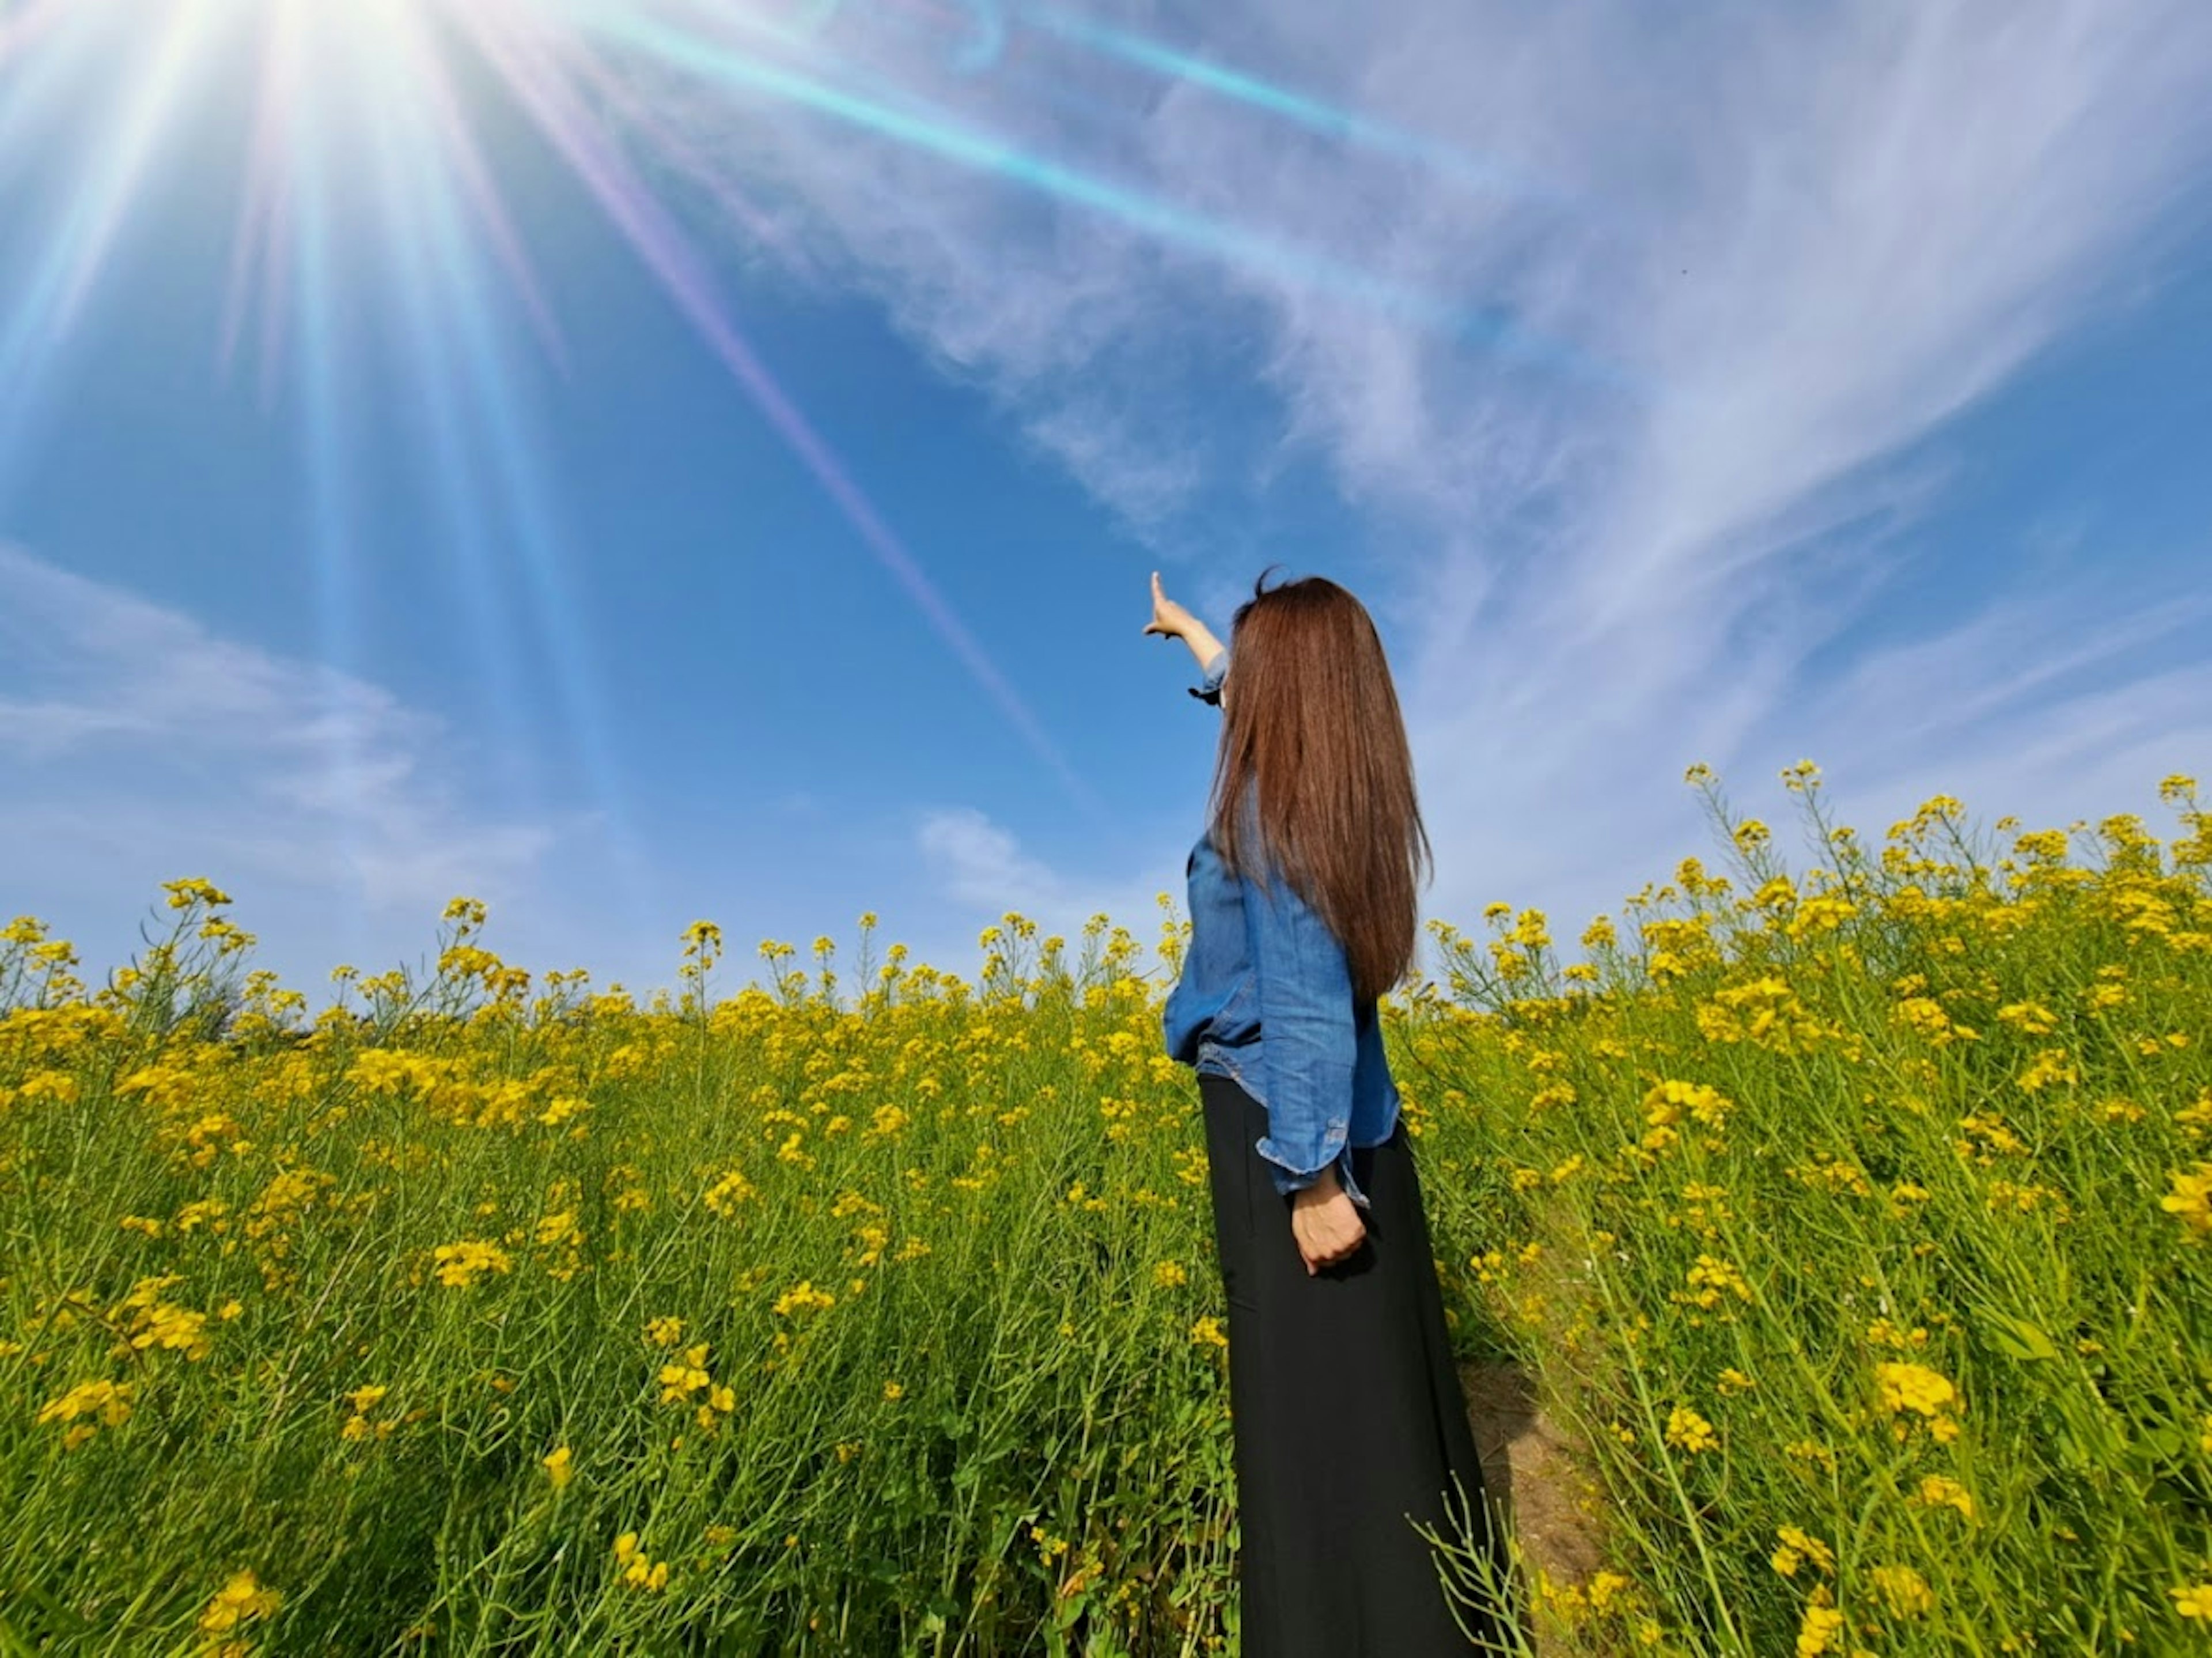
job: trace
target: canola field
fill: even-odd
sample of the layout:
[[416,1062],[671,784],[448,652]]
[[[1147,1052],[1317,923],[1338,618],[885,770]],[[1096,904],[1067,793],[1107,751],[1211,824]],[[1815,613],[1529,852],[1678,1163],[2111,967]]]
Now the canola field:
[[[169,938],[97,988],[35,919],[0,933],[0,1653],[1184,1654],[1237,1651],[1227,1355],[1194,1083],[1160,1051],[1161,975],[1139,976],[1134,938],[1095,916],[1075,949],[1009,915],[973,984],[872,947],[762,945],[765,981],[725,993],[720,932],[702,921],[682,940],[682,994],[642,1005],[576,972],[533,976],[493,955],[483,906],[454,901],[432,975],[335,974],[342,999],[325,1012],[258,971],[224,892],[191,879],[168,887]],[[1784,773],[1814,862],[1800,877],[1698,767],[1724,868],[1691,859],[1560,952],[1541,914],[1495,904],[1476,935],[1432,923],[1432,973],[1385,1001],[1385,1024],[1462,1356],[1517,1361],[1583,1459],[1601,1568],[1570,1580],[1528,1564],[1527,1598],[1546,1653],[1820,1655],[2212,1652],[2212,829],[2188,778],[2160,787],[2179,829],[2162,841],[2131,813],[2067,829],[1978,829],[1941,796],[1870,847],[1826,817],[1809,763]],[[1187,933],[1164,896],[1160,951],[1171,974]]]

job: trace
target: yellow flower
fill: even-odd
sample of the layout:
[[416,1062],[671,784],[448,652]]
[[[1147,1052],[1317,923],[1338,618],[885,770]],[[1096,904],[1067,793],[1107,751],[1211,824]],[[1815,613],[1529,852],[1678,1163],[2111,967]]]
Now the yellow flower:
[[[119,1426],[131,1413],[131,1398],[136,1384],[98,1380],[79,1385],[42,1407],[36,1418],[40,1423],[75,1421],[80,1418],[94,1418],[107,1426]],[[82,1436],[73,1442],[82,1443]]]
[[709,1349],[708,1344],[700,1344],[687,1349],[679,1360],[669,1363],[660,1369],[658,1378],[663,1386],[662,1403],[685,1403],[691,1393],[709,1386],[710,1378],[706,1367]]
[[60,1105],[73,1104],[80,1096],[77,1080],[67,1072],[53,1070],[33,1072],[22,1084],[17,1096],[26,1105],[41,1099],[49,1099]]
[[1723,1292],[1729,1292],[1748,1303],[1753,1295],[1745,1280],[1731,1263],[1702,1252],[1686,1275],[1691,1291],[1675,1297],[1709,1309],[1718,1303]]
[[756,1188],[741,1169],[732,1169],[705,1193],[703,1200],[707,1207],[714,1213],[726,1217],[735,1215],[739,1206],[754,1196]]
[[1211,1345],[1224,1348],[1228,1345],[1228,1339],[1222,1330],[1218,1321],[1212,1315],[1199,1318],[1191,1327],[1190,1334],[1193,1342],[1200,1345]]
[[1973,1499],[1966,1488],[1955,1479],[1939,1474],[1930,1474],[1923,1477],[1915,1495],[1911,1500],[1917,1505],[1930,1507],[1947,1506],[1955,1508],[1962,1515],[1971,1519],[1974,1511]]
[[772,1309],[779,1317],[797,1311],[825,1309],[835,1305],[835,1297],[828,1293],[816,1290],[810,1280],[804,1280],[775,1301]]
[[486,1272],[503,1274],[511,1271],[511,1260],[504,1250],[493,1244],[477,1240],[465,1240],[457,1243],[436,1246],[433,1252],[437,1266],[436,1275],[440,1282],[452,1287],[471,1287]]
[[1902,1565],[1876,1566],[1871,1574],[1874,1584],[1893,1617],[1909,1617],[1923,1615],[1935,1608],[1934,1596],[1922,1575],[1911,1567]]
[[882,1397],[887,1402],[896,1401],[903,1396],[903,1388],[901,1383],[894,1380],[888,1380],[884,1383]]
[[1184,1284],[1188,1282],[1188,1273],[1181,1263],[1174,1260],[1163,1260],[1156,1264],[1154,1271],[1155,1282],[1161,1287],[1174,1287]]
[[1952,1383],[1938,1372],[1917,1363],[1887,1362],[1875,1366],[1882,1406],[1893,1414],[1909,1410],[1930,1418],[1938,1416],[1959,1397]]
[[282,1599],[277,1591],[260,1585],[253,1570],[245,1570],[234,1574],[222,1588],[217,1592],[198,1619],[198,1628],[210,1634],[225,1634],[248,1619],[266,1618],[276,1611]]
[[540,1461],[556,1491],[564,1488],[573,1476],[573,1460],[571,1448],[564,1443]]
[[665,1348],[673,1346],[683,1336],[684,1326],[682,1318],[671,1315],[654,1318],[647,1325],[645,1332],[646,1339],[653,1345]]
[[1608,1570],[1600,1570],[1592,1577],[1585,1588],[1589,1603],[1593,1612],[1601,1614],[1612,1610],[1616,1601],[1623,1600],[1632,1586],[1630,1578]]
[[668,1582],[669,1570],[667,1562],[652,1562],[641,1548],[637,1533],[627,1531],[617,1538],[614,1549],[617,1564],[623,1566],[622,1581],[630,1587],[650,1592],[659,1592]]
[[181,1351],[190,1363],[204,1359],[212,1350],[212,1339],[205,1332],[206,1315],[163,1303],[140,1310],[130,1345],[142,1351],[156,1346]]
[[1794,1649],[1798,1658],[1818,1658],[1833,1649],[1832,1643],[1840,1634],[1844,1621],[1842,1612],[1832,1606],[1818,1603],[1808,1605]]
[[162,883],[164,890],[168,895],[167,906],[173,909],[185,909],[197,902],[212,908],[227,906],[234,901],[204,878],[189,878],[185,879]]
[[2167,1592],[2175,1601],[2177,1614],[2185,1619],[2212,1623],[2212,1582],[2170,1588]]
[[1717,1449],[1719,1443],[1710,1422],[1686,1406],[1677,1406],[1671,1411],[1665,1431],[1666,1441],[1693,1454]]
[[2177,1216],[2186,1230],[2185,1236],[2192,1242],[2199,1242],[2212,1230],[2212,1163],[2195,1163],[2193,1174],[2172,1173],[2168,1175],[2174,1190],[2160,1199],[2160,1208]]
[[1778,1530],[1778,1546],[1771,1558],[1771,1564],[1783,1576],[1794,1576],[1799,1565],[1808,1560],[1824,1575],[1833,1572],[1834,1559],[1832,1552],[1825,1542],[1794,1526],[1784,1526]]

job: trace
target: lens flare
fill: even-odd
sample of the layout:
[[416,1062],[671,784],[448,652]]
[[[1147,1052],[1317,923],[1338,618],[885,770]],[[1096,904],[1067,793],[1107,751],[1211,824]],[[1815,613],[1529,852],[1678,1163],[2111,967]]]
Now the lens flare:
[[[212,120],[240,89],[252,111],[215,356],[227,374],[254,341],[264,405],[285,383],[296,393],[323,660],[343,671],[358,659],[362,571],[346,318],[370,306],[388,312],[426,419],[434,501],[463,564],[465,588],[501,687],[501,723],[520,720],[517,670],[488,549],[501,544],[518,556],[537,624],[558,661],[568,729],[582,735],[602,811],[620,818],[614,768],[587,675],[584,620],[562,578],[552,492],[526,419],[501,312],[519,310],[556,365],[566,347],[457,81],[488,70],[589,196],[986,695],[1080,806],[1097,815],[1101,805],[848,468],[746,343],[699,258],[626,156],[629,145],[702,188],[729,221],[778,246],[770,222],[665,124],[550,4],[446,0],[40,0],[0,16],[0,125],[61,123],[58,110],[111,94],[92,124],[88,157],[24,264],[0,263],[0,488],[25,445],[60,349],[72,334],[132,212],[150,200],[167,153]],[[332,787],[360,787],[353,756],[332,750]]]
[[1327,137],[1412,161],[1468,188],[1549,198],[1555,193],[1524,170],[1498,161],[1481,159],[1453,147],[1177,50],[1146,37],[1054,7],[1030,5],[1019,14],[1025,23],[1095,52],[1264,111]]
[[[895,82],[841,39],[869,17],[834,0],[0,0],[0,188],[32,179],[22,204],[0,203],[0,499],[53,392],[60,353],[116,265],[133,218],[207,160],[234,114],[243,126],[230,186],[228,270],[210,333],[220,373],[256,357],[264,408],[287,386],[297,401],[324,660],[336,670],[359,662],[365,615],[362,386],[404,374],[430,489],[494,674],[500,724],[524,729],[518,630],[527,622],[556,660],[562,709],[603,812],[618,823],[620,786],[589,659],[589,629],[568,580],[555,483],[528,410],[522,331],[557,372],[568,341],[533,263],[519,192],[492,159],[517,119],[613,229],[951,654],[1071,798],[1097,816],[1100,805],[847,465],[769,369],[653,179],[682,178],[734,229],[773,249],[782,236],[740,187],[731,162],[691,143],[658,97],[670,85],[743,105],[756,118],[814,120],[972,171],[1207,258],[1322,292],[1557,372],[1617,381],[1617,370],[1495,308],[1430,293],[1006,139],[930,88]],[[940,35],[938,67],[965,86],[1007,70],[1006,90],[1080,104],[1080,90],[1040,71],[1037,48],[1093,57],[1191,83],[1255,113],[1492,188],[1529,188],[1509,170],[1061,9],[985,0],[886,0]],[[514,560],[527,612],[514,614],[502,557]],[[368,355],[371,323],[398,343],[386,359]],[[334,753],[333,771],[354,778],[352,757]]]

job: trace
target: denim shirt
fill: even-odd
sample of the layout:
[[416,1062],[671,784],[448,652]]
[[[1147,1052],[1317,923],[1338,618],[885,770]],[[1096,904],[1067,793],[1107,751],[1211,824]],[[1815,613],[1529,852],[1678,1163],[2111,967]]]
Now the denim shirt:
[[[1352,1177],[1351,1149],[1380,1145],[1390,1137],[1399,1115],[1400,1096],[1389,1072],[1375,1003],[1355,1008],[1348,963],[1342,945],[1280,872],[1271,871],[1266,892],[1247,876],[1231,876],[1208,835],[1202,835],[1187,861],[1192,936],[1179,977],[1162,1014],[1167,1051],[1177,1061],[1235,1080],[1266,1108],[1269,1128],[1255,1147],[1269,1163],[1276,1191],[1284,1197],[1310,1184],[1333,1163],[1346,1193],[1362,1209],[1370,1206]],[[1216,705],[1229,660],[1225,648],[1208,664],[1198,696]],[[1251,814],[1256,803],[1248,792],[1244,810]]]

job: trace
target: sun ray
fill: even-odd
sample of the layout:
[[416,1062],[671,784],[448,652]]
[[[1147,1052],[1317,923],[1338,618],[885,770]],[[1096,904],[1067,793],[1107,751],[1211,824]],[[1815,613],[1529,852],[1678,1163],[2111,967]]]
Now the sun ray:
[[[307,543],[319,646],[317,657],[332,698],[324,711],[323,782],[343,865],[360,871],[363,815],[372,807],[360,738],[345,704],[342,680],[362,673],[358,628],[363,608],[360,592],[358,511],[343,377],[346,369],[336,319],[326,136],[322,122],[308,121],[294,136],[300,170],[297,210],[287,221],[299,299],[299,348],[293,360],[301,407],[301,434],[309,511]],[[339,916],[342,946],[352,960],[364,916],[358,903]]]
[[200,67],[209,27],[225,0],[172,0],[170,10],[118,103],[118,117],[99,136],[97,160],[70,192],[58,224],[46,236],[28,280],[12,299],[0,327],[0,465],[12,458],[56,350],[66,338],[142,185],[193,70]]
[[[404,252],[392,260],[405,361],[447,452],[463,438],[489,463],[465,482],[441,461],[440,510],[465,550],[495,542],[515,548],[538,623],[558,662],[569,726],[592,751],[586,769],[611,786],[612,769],[581,668],[587,641],[559,573],[557,519],[537,442],[523,434],[516,369],[495,338],[487,258],[557,365],[564,355],[560,329],[450,73],[458,46],[471,48],[641,258],[657,282],[952,653],[1060,782],[1093,811],[1097,800],[846,466],[768,370],[717,296],[701,259],[614,142],[625,133],[768,241],[771,225],[628,88],[547,5],[508,6],[494,0],[132,0],[161,11],[111,52],[130,76],[99,138],[97,161],[79,182],[0,332],[0,461],[16,447],[31,385],[105,267],[164,142],[185,130],[187,85],[233,44],[222,24],[248,21],[250,125],[216,339],[217,365],[228,374],[251,329],[258,331],[264,407],[272,404],[282,366],[297,398],[318,631],[325,663],[339,670],[358,666],[364,598],[355,365],[374,296],[363,292],[362,250],[380,244]],[[108,0],[43,0],[8,19],[0,40],[17,71],[64,33],[63,16],[123,18]],[[368,207],[374,226],[353,225],[362,145],[382,155],[385,185]],[[328,786],[352,788],[358,767],[336,721]],[[495,498],[506,527],[495,536],[481,527],[485,501]]]
[[606,70],[605,64],[587,54],[574,54],[568,67],[578,88],[588,91],[616,115],[615,128],[636,133],[661,163],[700,191],[735,225],[741,226],[757,244],[773,249],[788,263],[797,264],[797,253],[789,233],[732,186],[724,170],[717,168],[693,144]]
[[587,793],[605,826],[624,902],[641,910],[651,902],[646,861],[634,829],[584,614],[568,579],[544,445],[531,431],[495,273],[525,288],[532,331],[564,367],[561,335],[509,222],[428,32],[432,20],[410,16],[393,35],[390,82],[377,95],[396,118],[381,124],[376,145],[383,221],[411,228],[386,241],[410,340],[411,378],[421,386],[431,427],[420,446],[460,564],[459,580],[472,616],[469,635],[487,646],[489,680],[502,736],[516,752],[528,754],[528,718],[510,571],[519,572],[531,624],[550,664],[560,731],[574,744]]
[[[430,21],[411,4],[398,7],[393,49],[399,59],[387,88],[392,97],[413,92],[422,101],[412,107],[420,112],[424,105],[435,137],[437,159],[453,173],[506,274],[520,297],[544,344],[556,361],[565,361],[565,347],[559,327],[506,206],[495,187],[476,136],[461,109],[442,58],[427,37]],[[395,217],[405,210],[395,206]]]
[[300,76],[297,11],[285,5],[270,21],[260,44],[258,89],[240,207],[233,240],[233,252],[219,340],[219,362],[226,373],[232,364],[249,303],[256,266],[263,271],[265,298],[260,313],[264,405],[271,401],[290,296],[279,253],[289,238],[289,211],[295,192],[290,185],[289,139],[296,127]]
[[[554,659],[556,693],[604,816],[619,823],[620,786],[544,446],[529,416],[527,338],[557,373],[568,359],[567,335],[532,252],[520,196],[495,165],[489,120],[512,121],[594,206],[948,652],[1068,794],[1095,813],[1099,803],[846,463],[764,363],[700,247],[647,179],[682,179],[732,228],[805,264],[730,167],[664,112],[653,94],[675,82],[774,118],[817,120],[1005,183],[1224,265],[1312,289],[1557,372],[1623,383],[1620,370],[1501,310],[1441,296],[998,136],[933,89],[827,42],[830,0],[0,0],[0,184],[25,173],[69,121],[86,120],[85,159],[33,202],[48,222],[0,270],[0,485],[22,451],[60,351],[112,270],[161,173],[234,99],[246,128],[213,339],[222,374],[257,347],[264,410],[287,394],[297,420],[319,642],[333,671],[362,668],[370,553],[364,390],[398,374],[418,407],[430,489],[489,652],[501,725],[520,728],[522,629]],[[942,33],[939,69],[966,80],[1004,70],[1006,89],[1110,118],[1116,112],[1012,57],[1048,40],[1165,76],[1314,132],[1513,188],[1524,183],[1428,141],[1062,9],[906,1]],[[362,787],[359,758],[334,720],[329,786]],[[387,331],[399,344],[388,366],[369,355]],[[517,570],[527,610],[501,604]]]
[[475,43],[661,285],[687,319],[840,510],[872,553],[884,564],[962,663],[1078,801],[1094,813],[1100,805],[1016,692],[815,428],[766,368],[717,300],[698,258],[665,211],[577,110],[552,44],[519,27],[494,26],[495,17],[513,23],[511,7],[487,0],[467,14]]
[[493,516],[481,498],[477,440],[456,370],[457,358],[474,347],[481,278],[441,170],[422,151],[413,127],[394,122],[382,130],[375,150],[380,212],[394,222],[408,213],[419,216],[424,234],[390,239],[387,253],[408,380],[419,388],[420,423],[410,434],[421,463],[429,476],[437,521],[452,550],[471,636],[485,658],[484,682],[493,700],[497,739],[509,753],[527,753],[527,711],[514,617],[500,598]]
[[30,0],[8,14],[0,14],[0,70],[5,70],[11,58],[27,52],[45,34],[53,28],[64,14],[66,0]]

